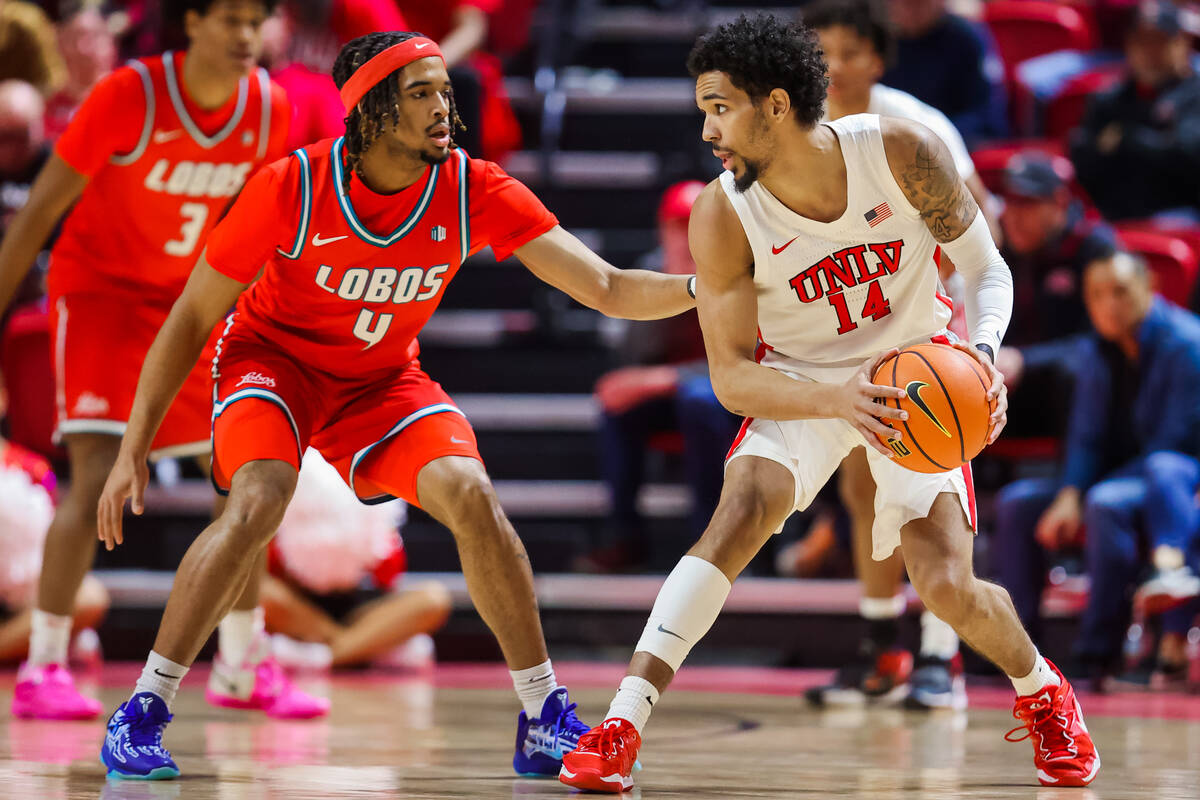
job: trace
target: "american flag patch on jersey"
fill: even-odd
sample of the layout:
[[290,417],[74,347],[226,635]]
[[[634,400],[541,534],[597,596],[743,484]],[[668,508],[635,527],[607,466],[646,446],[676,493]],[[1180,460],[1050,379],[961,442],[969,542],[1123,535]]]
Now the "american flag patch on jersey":
[[888,202],[884,202],[864,214],[864,217],[869,226],[873,228],[893,215]]

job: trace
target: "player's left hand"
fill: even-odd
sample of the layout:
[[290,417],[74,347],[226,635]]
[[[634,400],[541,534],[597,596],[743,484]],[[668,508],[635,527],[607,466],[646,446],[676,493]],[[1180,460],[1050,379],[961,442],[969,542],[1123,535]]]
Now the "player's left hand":
[[1007,422],[1007,391],[1004,381],[1004,376],[1000,373],[987,355],[970,344],[962,342],[956,342],[953,346],[970,355],[982,365],[990,380],[990,388],[987,393],[987,398],[992,407],[992,411],[989,421],[989,433],[986,445],[992,444],[999,436]]

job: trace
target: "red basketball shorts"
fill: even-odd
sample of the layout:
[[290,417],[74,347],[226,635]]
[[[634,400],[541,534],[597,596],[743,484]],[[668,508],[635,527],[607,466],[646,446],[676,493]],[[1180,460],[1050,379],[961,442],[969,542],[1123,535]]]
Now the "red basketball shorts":
[[[399,497],[419,507],[416,488],[418,472],[431,461],[445,456],[462,456],[480,460],[475,435],[467,419],[440,386],[421,370],[418,362],[368,378],[342,379],[301,365],[302,359],[284,353],[249,332],[223,339],[216,365],[216,401],[213,408],[213,481],[219,492],[228,493],[231,479],[240,467],[254,460],[281,460],[299,468],[302,454],[309,445],[319,450],[364,503],[382,502]],[[386,464],[386,475],[378,475]]]
[[[170,305],[151,304],[133,294],[115,292],[110,294],[74,293],[50,298],[51,331],[56,383],[57,420],[55,438],[75,433],[124,435],[145,356],[169,312]],[[152,443],[154,457],[197,455],[208,452],[212,398],[210,371],[214,338],[187,378]]]

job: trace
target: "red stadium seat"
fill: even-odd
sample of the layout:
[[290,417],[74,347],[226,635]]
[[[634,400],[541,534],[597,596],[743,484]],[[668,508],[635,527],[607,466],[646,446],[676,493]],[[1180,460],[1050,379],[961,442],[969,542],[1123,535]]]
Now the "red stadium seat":
[[64,457],[64,453],[52,443],[56,404],[48,313],[43,303],[32,303],[13,310],[0,339],[0,369],[8,389],[9,404],[7,415],[10,439],[54,461]]
[[1152,275],[1156,291],[1176,304],[1187,307],[1200,269],[1200,255],[1186,239],[1172,234],[1131,226],[1117,226],[1123,246],[1145,258]]
[[1001,56],[1010,75],[1015,66],[1026,59],[1065,49],[1087,51],[1094,48],[1096,39],[1093,22],[1078,8],[1060,3],[1041,0],[994,0],[984,4],[983,18],[995,39]]
[[1081,73],[1065,83],[1055,95],[1048,100],[1043,111],[1042,126],[1044,134],[1051,138],[1064,140],[1082,119],[1088,99],[1093,94],[1114,85],[1120,78],[1122,73],[1122,66],[1118,64],[1103,67]]

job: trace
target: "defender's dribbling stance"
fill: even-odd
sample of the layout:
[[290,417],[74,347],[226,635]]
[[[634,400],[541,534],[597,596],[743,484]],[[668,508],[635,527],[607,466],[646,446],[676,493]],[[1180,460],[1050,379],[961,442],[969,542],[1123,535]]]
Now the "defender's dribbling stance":
[[214,323],[236,302],[213,364],[216,400],[213,412],[214,481],[229,494],[226,510],[190,547],[179,569],[147,667],[134,695],[111,717],[101,757],[113,776],[154,779],[179,775],[160,740],[179,681],[248,576],[254,557],[266,546],[294,490],[301,455],[310,444],[321,452],[365,503],[398,496],[425,509],[455,535],[464,573],[478,611],[497,637],[525,709],[519,718],[514,768],[521,773],[557,774],[562,756],[586,729],[555,679],[542,635],[528,559],[482,467],[471,425],[442,389],[420,369],[416,336],[440,302],[444,289],[468,255],[489,244],[501,259],[513,252],[536,276],[605,313],[641,319],[673,315],[694,306],[688,277],[614,269],[565,231],[530,191],[495,166],[452,147],[457,121],[447,72],[436,43],[417,34],[390,32],[364,36],[345,45],[332,71],[348,115],[346,137],[319,142],[265,168],[251,181],[216,230],[146,358],[126,436],[99,504],[99,533],[108,543],[121,540],[121,510],[127,497],[139,511],[146,482],[145,455],[159,422]]
[[965,277],[971,345],[957,345],[980,361],[993,379],[989,395],[996,403],[991,441],[1004,426],[1006,403],[1002,378],[991,363],[1012,311],[1012,280],[943,143],[926,128],[911,122],[863,114],[820,125],[826,69],[810,31],[761,15],[722,26],[699,40],[689,59],[698,104],[705,115],[703,134],[727,170],[703,192],[693,211],[690,237],[700,281],[698,306],[716,393],[726,406],[748,418],[730,453],[721,501],[705,534],[667,578],[604,723],[583,736],[576,750],[564,756],[560,780],[578,788],[617,792],[632,787],[631,771],[651,709],[690,650],[714,622],[737,575],[794,510],[805,507],[849,451],[865,444],[875,484],[874,558],[884,558],[902,544],[912,584],[928,608],[1012,679],[1018,695],[1014,712],[1033,740],[1038,779],[1046,785],[1084,785],[1093,779],[1100,765],[1071,686],[1034,648],[1002,587],[975,578],[972,568],[973,491],[963,470],[927,475],[898,467],[874,434],[900,436],[884,424],[905,414],[879,401],[903,396],[904,390],[870,384],[875,367],[898,347],[943,338],[951,309],[938,298],[935,253],[942,247]]

